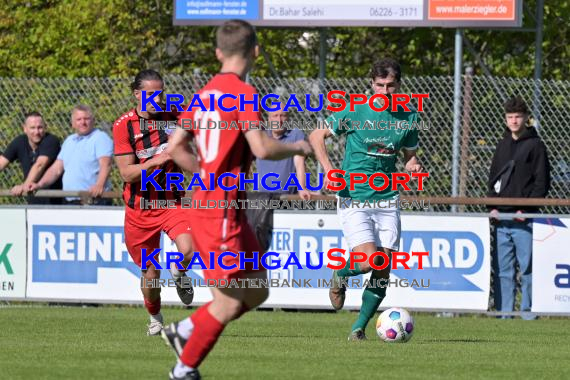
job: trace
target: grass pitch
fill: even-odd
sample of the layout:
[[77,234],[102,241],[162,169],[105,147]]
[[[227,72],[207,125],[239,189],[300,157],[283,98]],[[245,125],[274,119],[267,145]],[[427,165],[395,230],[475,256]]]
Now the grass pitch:
[[[570,374],[570,343],[567,319],[543,319],[535,321],[504,320],[482,317],[439,318],[424,314],[415,314],[416,326],[414,337],[407,344],[386,344],[376,337],[373,324],[369,325],[366,342],[346,342],[350,327],[356,316],[354,312],[326,313],[257,311],[249,314],[227,328],[215,348],[200,368],[204,379],[228,378],[245,379],[311,379],[388,378],[392,379],[487,378],[554,378],[567,379]],[[106,307],[92,308],[35,306],[0,307],[0,378],[5,379],[165,379],[176,358],[159,337],[146,337],[147,315],[141,307]],[[166,323],[186,317],[189,311],[178,308],[162,308]]]

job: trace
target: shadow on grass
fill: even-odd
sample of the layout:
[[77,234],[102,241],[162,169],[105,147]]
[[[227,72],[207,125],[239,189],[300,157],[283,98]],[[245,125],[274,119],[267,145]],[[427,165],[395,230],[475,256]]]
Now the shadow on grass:
[[431,343],[500,343],[503,341],[499,340],[484,339],[476,338],[465,338],[461,339],[453,338],[451,339],[422,339],[421,341],[417,342],[418,344]]
[[[271,334],[265,334],[245,335],[242,333],[224,333],[223,335],[224,337],[241,338],[245,339],[258,338],[290,338],[307,339],[312,337],[303,336],[299,335],[287,335],[279,334],[281,335]],[[322,337],[318,337],[319,339]]]

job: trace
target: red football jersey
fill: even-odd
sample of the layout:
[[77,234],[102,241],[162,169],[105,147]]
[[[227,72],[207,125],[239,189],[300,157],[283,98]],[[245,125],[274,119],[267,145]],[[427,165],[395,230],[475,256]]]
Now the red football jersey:
[[[117,156],[131,154],[135,155],[135,164],[143,163],[148,160],[161,153],[166,149],[168,141],[168,131],[164,129],[153,128],[149,129],[140,126],[140,119],[142,119],[137,113],[135,109],[131,109],[115,121],[113,129],[114,145],[114,154]],[[163,199],[170,200],[180,200],[182,193],[176,190],[175,186],[172,186],[174,190],[156,191],[152,185],[147,186],[147,190],[141,191],[141,181],[137,181],[130,183],[124,183],[123,188],[123,199],[126,205],[131,208],[139,209],[141,197],[147,200],[159,200]],[[159,169],[163,169],[160,174],[154,177],[156,182],[164,189],[166,189],[166,172],[176,172],[181,173],[181,169],[171,160],[163,164]],[[168,121],[176,121],[178,114],[171,112],[159,113],[159,120]],[[148,177],[153,172],[147,171]]]
[[[253,157],[251,150],[245,138],[245,134],[251,124],[258,123],[261,119],[258,105],[255,112],[253,104],[244,104],[244,111],[239,111],[239,95],[244,94],[245,100],[253,101],[253,95],[258,93],[253,86],[244,83],[236,73],[220,73],[210,80],[198,93],[207,111],[203,111],[196,106],[184,113],[180,116],[179,124],[186,128],[188,133],[192,133],[198,148],[198,156],[201,178],[208,190],[204,190],[194,186],[195,192],[192,199],[206,206],[208,200],[225,200],[229,202],[241,199],[246,199],[245,191],[239,191],[239,172],[248,173]],[[234,208],[198,209],[192,210],[205,217],[228,218],[237,218],[244,210],[238,210]],[[226,172],[236,175],[236,179],[224,177],[224,186],[237,185],[235,190],[225,191],[220,188],[217,183],[210,184],[210,173],[214,173],[214,182],[221,174]],[[215,100],[214,110],[210,112],[210,94],[214,94],[216,101],[221,95],[230,94],[237,96],[236,100],[227,97],[223,99],[223,107],[228,108],[236,107],[235,111],[222,111]],[[191,121],[195,124],[191,127],[183,121]],[[206,129],[209,122],[216,128]],[[224,124],[224,128],[219,127]]]

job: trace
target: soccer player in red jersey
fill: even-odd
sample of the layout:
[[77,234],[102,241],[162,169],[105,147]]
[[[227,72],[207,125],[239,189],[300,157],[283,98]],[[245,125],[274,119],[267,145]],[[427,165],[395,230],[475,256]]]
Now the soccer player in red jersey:
[[[137,74],[131,87],[138,102],[137,107],[125,113],[115,122],[113,127],[115,160],[124,182],[123,198],[126,205],[124,230],[127,249],[134,262],[141,268],[142,249],[146,248],[147,254],[160,247],[161,230],[165,232],[176,244],[177,248],[185,257],[183,262],[185,267],[192,256],[192,244],[187,210],[180,208],[181,192],[165,188],[166,172],[180,172],[179,167],[173,162],[165,151],[168,144],[169,135],[167,129],[152,128],[153,122],[158,120],[176,121],[178,114],[171,112],[158,112],[150,105],[145,112],[141,111],[142,105],[142,90],[152,93],[163,90],[163,80],[159,73],[153,70],[143,70]],[[141,287],[145,306],[150,316],[147,335],[159,335],[163,328],[163,318],[160,312],[161,305],[160,288],[147,287],[143,283]],[[193,299],[193,290],[189,281],[183,281],[185,273],[175,268],[170,269],[176,282],[178,295],[184,304],[189,305]],[[154,178],[166,191],[157,191],[151,187],[144,191],[141,190],[141,173],[145,168],[149,174],[155,169],[163,169],[161,173]],[[141,208],[141,199],[145,201],[156,200],[175,200],[178,207],[174,209]],[[160,279],[160,272],[150,262],[147,270],[141,271],[145,280]],[[156,97],[157,104],[161,101]],[[194,159],[191,155],[188,160]]]
[[[210,109],[210,93],[217,99],[224,94],[233,94],[237,100],[226,97],[222,106],[230,108],[237,105],[237,110],[224,112],[216,105],[214,111],[204,111],[195,107],[182,115],[167,150],[175,162],[183,169],[190,169],[191,162],[186,158],[190,151],[189,142],[193,137],[198,147],[200,172],[205,185],[209,189],[209,173],[214,173],[215,178],[226,172],[236,175],[240,172],[247,173],[253,158],[252,153],[259,158],[279,160],[296,155],[307,155],[312,151],[306,140],[284,145],[257,128],[248,128],[260,121],[260,114],[252,104],[247,104],[244,111],[239,111],[239,94],[245,94],[245,99],[252,100],[257,90],[243,82],[259,52],[254,28],[243,20],[229,20],[218,29],[216,55],[222,64],[221,71],[199,92],[206,108]],[[213,347],[227,324],[266,300],[268,293],[268,288],[211,288],[213,300],[199,308],[191,317],[164,328],[162,336],[180,358],[170,373],[170,379],[200,379],[197,368]],[[265,269],[260,264],[256,270],[251,263],[246,263],[245,270],[239,270],[238,258],[225,256],[223,261],[226,266],[237,264],[236,269],[224,270],[217,265],[217,258],[221,253],[245,251],[247,257],[252,258],[255,251],[259,251],[259,258],[263,254],[255,235],[247,222],[245,210],[225,209],[192,209],[191,225],[194,249],[200,252],[205,264],[210,267],[209,252],[214,252],[216,259],[213,270],[204,270],[204,277],[208,279],[253,279],[266,278]],[[240,199],[246,199],[246,194],[237,190],[224,191],[214,183],[215,191],[196,190],[192,198],[204,204],[209,200],[225,200],[229,202]],[[196,122],[201,121],[203,126],[210,122],[219,123],[216,129],[183,129],[187,120]],[[219,129],[220,121],[229,126],[233,123],[242,126],[241,130],[229,128]],[[225,177],[225,186],[237,185],[239,178]]]

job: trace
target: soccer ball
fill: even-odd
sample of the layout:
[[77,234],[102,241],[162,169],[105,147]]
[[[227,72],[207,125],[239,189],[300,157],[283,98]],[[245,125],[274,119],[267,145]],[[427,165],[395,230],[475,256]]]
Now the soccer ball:
[[393,343],[404,343],[410,340],[414,331],[414,322],[413,318],[408,311],[402,308],[389,308],[380,314],[377,320],[376,327],[377,334],[383,341]]

